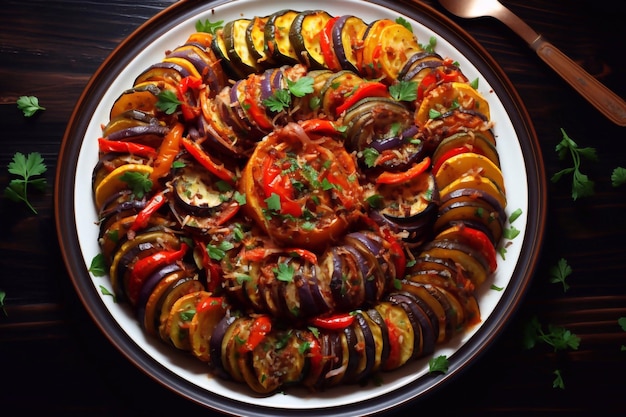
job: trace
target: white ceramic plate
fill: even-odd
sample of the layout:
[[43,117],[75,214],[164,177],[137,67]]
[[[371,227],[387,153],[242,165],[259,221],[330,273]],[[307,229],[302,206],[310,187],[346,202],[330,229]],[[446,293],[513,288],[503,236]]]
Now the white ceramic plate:
[[[348,415],[377,413],[416,399],[442,384],[479,356],[506,324],[523,294],[534,269],[542,237],[545,218],[545,179],[538,146],[529,118],[512,86],[495,62],[473,39],[443,16],[424,5],[400,6],[389,2],[371,3],[360,0],[317,0],[314,8],[326,10],[332,15],[354,14],[369,22],[376,19],[404,17],[410,23],[421,44],[433,37],[437,40],[436,51],[441,55],[458,61],[463,72],[471,80],[479,78],[479,90],[489,101],[508,198],[507,215],[519,208],[523,214],[513,224],[521,233],[508,245],[505,259],[499,259],[498,271],[477,292],[483,323],[437,347],[435,355],[448,355],[451,369],[445,374],[428,374],[428,357],[409,364],[396,371],[383,374],[382,385],[340,386],[321,393],[312,393],[302,389],[288,389],[287,393],[264,397],[255,396],[246,387],[212,377],[203,363],[144,334],[129,307],[101,294],[100,285],[110,289],[108,278],[89,275],[89,263],[99,252],[96,210],[92,202],[91,173],[98,159],[97,139],[114,101],[144,69],[164,58],[164,52],[184,43],[199,19],[214,21],[266,15],[286,7],[280,0],[239,0],[225,3],[217,2],[195,5],[179,2],[149,21],[117,48],[95,75],[79,101],[64,138],[57,178],[57,222],[60,241],[67,266],[78,293],[99,327],[129,360],[178,393],[210,408],[235,415],[286,415],[295,412],[305,415]],[[311,2],[292,0],[287,7],[297,10],[311,9]],[[504,290],[492,290],[492,285]]]

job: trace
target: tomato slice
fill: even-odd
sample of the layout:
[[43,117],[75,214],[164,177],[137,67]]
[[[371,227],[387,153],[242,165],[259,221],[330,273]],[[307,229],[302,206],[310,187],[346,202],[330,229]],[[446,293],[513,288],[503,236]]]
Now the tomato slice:
[[422,161],[414,165],[406,171],[400,172],[384,172],[377,177],[376,182],[378,184],[400,184],[411,180],[415,178],[419,175],[426,171],[426,170],[430,165],[430,157],[425,157]]

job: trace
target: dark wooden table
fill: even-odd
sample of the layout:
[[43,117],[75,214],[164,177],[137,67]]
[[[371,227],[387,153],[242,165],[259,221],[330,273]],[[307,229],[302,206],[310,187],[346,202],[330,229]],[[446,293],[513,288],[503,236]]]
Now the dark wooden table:
[[[3,190],[11,178],[6,169],[15,152],[40,152],[48,165],[46,193],[31,192],[30,197],[39,214],[35,215],[24,205],[0,199],[0,289],[6,293],[4,314],[0,312],[0,413],[4,416],[32,415],[111,416],[211,415],[210,411],[177,396],[131,365],[99,331],[80,302],[61,259],[54,221],[53,202],[56,161],[63,133],[77,99],[93,73],[114,47],[148,18],[170,5],[173,1],[4,0],[0,14],[0,186]],[[601,416],[625,414],[626,334],[617,321],[626,315],[626,186],[612,187],[610,178],[613,168],[626,165],[626,129],[615,126],[597,112],[529,50],[524,43],[500,23],[490,18],[467,21],[456,20],[496,58],[516,87],[530,113],[542,147],[548,177],[570,163],[559,160],[555,151],[562,127],[580,146],[595,147],[600,161],[582,161],[581,170],[595,181],[595,196],[572,200],[568,180],[548,185],[548,224],[540,265],[522,305],[508,327],[479,361],[448,386],[415,405],[415,413],[441,412],[445,415],[562,415]],[[505,4],[620,96],[625,97],[626,8],[589,0],[503,0]],[[521,343],[523,326],[535,314],[543,325],[563,326],[580,337],[579,350],[555,351],[543,343],[527,351]],[[549,271],[561,257],[572,267],[568,291],[549,281]],[[21,95],[36,95],[46,110],[31,118],[24,118],[14,102]],[[566,389],[552,388],[555,368],[561,371]],[[441,11],[436,1],[427,1]]]

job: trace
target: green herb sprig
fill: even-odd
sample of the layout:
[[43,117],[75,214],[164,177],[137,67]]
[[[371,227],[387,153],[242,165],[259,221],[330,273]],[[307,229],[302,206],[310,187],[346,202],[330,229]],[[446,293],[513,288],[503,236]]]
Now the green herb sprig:
[[8,164],[8,169],[9,173],[19,176],[21,178],[12,179],[4,191],[4,195],[11,200],[17,202],[22,201],[31,209],[33,213],[37,214],[36,210],[31,204],[28,198],[28,185],[40,191],[44,191],[47,184],[46,178],[33,178],[41,175],[46,172],[47,168],[40,153],[36,152],[29,153],[26,157],[22,152],[16,152],[13,157],[13,161]]
[[561,127],[562,139],[555,148],[560,160],[564,160],[569,154],[573,162],[573,167],[569,167],[561,170],[556,173],[551,177],[551,181],[555,183],[559,181],[564,175],[572,174],[572,185],[571,194],[574,201],[581,197],[587,197],[594,194],[594,182],[586,175],[581,172],[580,167],[583,158],[597,162],[597,154],[595,148],[589,147],[580,148]]
[[25,117],[30,117],[34,115],[37,111],[41,111],[45,110],[45,107],[41,106],[37,97],[35,96],[20,96],[17,101],[17,106],[23,113]]

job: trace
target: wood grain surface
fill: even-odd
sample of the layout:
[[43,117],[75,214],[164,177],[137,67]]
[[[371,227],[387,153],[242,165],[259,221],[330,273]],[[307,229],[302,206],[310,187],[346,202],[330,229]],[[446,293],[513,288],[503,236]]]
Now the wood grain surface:
[[[48,165],[46,193],[31,193],[37,216],[24,205],[0,198],[0,290],[6,291],[5,314],[0,313],[0,416],[167,416],[214,415],[212,411],[179,397],[128,362],[92,322],[74,289],[60,255],[53,210],[56,161],[66,124],[87,81],[116,45],[143,23],[175,1],[4,0],[0,11],[0,187],[4,189],[11,178],[6,168],[15,152],[40,152]],[[567,180],[548,184],[548,221],[541,261],[532,285],[515,317],[482,358],[444,388],[411,406],[412,415],[519,416],[533,415],[592,416],[625,415],[626,333],[617,322],[626,315],[626,186],[612,187],[610,176],[616,166],[626,167],[626,131],[605,119],[542,62],[518,37],[494,19],[464,20],[453,18],[492,54],[514,84],[531,115],[541,145],[548,177],[569,164],[559,159],[555,149],[563,129],[581,146],[596,147],[599,162],[582,161],[581,170],[595,181],[595,196],[573,201]],[[583,0],[503,0],[504,4],[621,97],[625,97],[626,6]],[[557,351],[543,344],[527,351],[521,343],[523,326],[534,315],[542,323],[563,326],[581,338],[578,350]],[[562,257],[572,267],[568,291],[549,281],[549,270]],[[14,104],[21,95],[36,95],[46,110],[26,119]],[[566,389],[552,388],[555,368],[561,371]],[[444,12],[435,0],[427,3]],[[396,410],[397,415],[407,415],[407,410]]]

